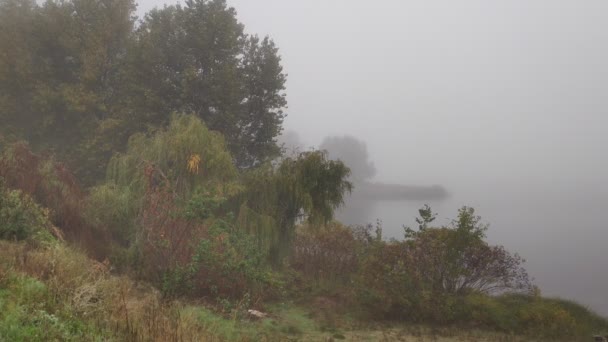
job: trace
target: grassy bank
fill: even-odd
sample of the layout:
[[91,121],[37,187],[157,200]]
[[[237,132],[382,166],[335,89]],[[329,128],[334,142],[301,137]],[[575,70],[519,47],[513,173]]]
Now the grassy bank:
[[[40,341],[44,340],[71,341],[269,341],[297,340],[302,341],[348,340],[353,341],[505,341],[548,340],[532,331],[523,330],[528,335],[516,335],[506,332],[494,332],[472,327],[411,325],[380,323],[360,319],[355,315],[331,313],[332,309],[314,300],[295,303],[273,303],[263,307],[269,316],[261,321],[247,317],[246,308],[234,305],[229,311],[215,305],[163,299],[159,292],[151,286],[124,276],[112,275],[106,264],[91,260],[81,253],[59,242],[37,247],[22,243],[0,241],[0,341]],[[588,340],[593,331],[606,326],[606,321],[572,302],[543,299],[541,307],[548,310],[557,305],[563,309],[565,314],[575,317],[574,322],[581,335],[579,340]],[[525,305],[523,298],[505,297],[497,300],[511,310],[521,310]],[[540,322],[537,331],[551,329],[554,322]],[[495,307],[498,312],[505,308]]]

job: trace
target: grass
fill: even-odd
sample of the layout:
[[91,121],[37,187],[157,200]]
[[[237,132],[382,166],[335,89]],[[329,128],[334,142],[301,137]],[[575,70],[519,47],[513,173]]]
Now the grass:
[[[319,297],[296,303],[288,302],[270,304],[262,308],[270,316],[260,320],[250,320],[243,307],[224,316],[211,308],[162,298],[159,291],[145,283],[137,282],[127,277],[110,274],[106,265],[88,259],[85,255],[62,243],[35,248],[27,244],[0,241],[0,341],[247,341],[506,341],[555,340],[587,340],[595,333],[608,332],[606,320],[574,302],[557,299],[535,299],[523,296],[504,296],[488,302],[487,298],[473,304],[483,309],[478,320],[495,320],[506,328],[501,332],[490,332],[484,325],[439,327],[419,325],[377,323],[360,320],[327,298]],[[514,317],[525,318],[528,325],[515,325],[510,319]],[[509,331],[527,332],[526,336],[518,336]],[[551,332],[565,334],[560,336]]]
[[38,341],[42,340],[73,341],[87,340],[94,336],[101,338],[105,336],[104,332],[98,329],[93,325],[74,317],[68,312],[59,309],[55,304],[45,284],[31,277],[23,275],[11,274],[3,281],[2,290],[0,290],[0,340],[11,341]]

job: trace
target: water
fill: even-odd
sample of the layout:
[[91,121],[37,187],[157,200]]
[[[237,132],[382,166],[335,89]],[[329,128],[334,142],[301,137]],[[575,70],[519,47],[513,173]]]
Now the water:
[[[403,224],[416,227],[414,219],[418,214],[417,210],[427,202],[437,214],[436,224],[448,224],[457,214],[457,209],[465,205],[474,207],[484,222],[489,223],[490,227],[487,233],[490,243],[503,245],[510,251],[519,254],[526,259],[525,267],[545,296],[551,296],[573,299],[593,309],[604,316],[608,316],[608,230],[606,222],[608,211],[608,185],[599,184],[547,184],[523,188],[513,184],[486,184],[474,186],[448,187],[452,195],[448,199],[441,201],[385,201],[372,203],[367,211],[357,210],[357,220],[362,220],[361,216],[367,216],[367,222],[382,221],[384,234],[387,238],[403,238]],[[362,223],[350,220],[348,204],[338,217],[348,224]]]

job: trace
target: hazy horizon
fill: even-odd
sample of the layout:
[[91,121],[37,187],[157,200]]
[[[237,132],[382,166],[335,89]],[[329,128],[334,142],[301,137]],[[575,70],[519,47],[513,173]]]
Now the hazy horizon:
[[[415,185],[444,185],[452,196],[442,203],[431,203],[444,221],[455,216],[457,207],[471,204],[490,226],[489,239],[525,256],[528,268],[546,294],[579,300],[608,316],[608,266],[604,244],[608,239],[604,213],[608,198],[608,1],[529,1],[489,2],[481,0],[444,1],[345,1],[229,0],[249,34],[269,35],[278,45],[287,77],[288,108],[284,128],[297,132],[305,146],[319,146],[325,137],[351,135],[365,142],[376,169],[373,181]],[[413,224],[415,209],[424,203],[412,201],[406,203],[380,202],[369,217],[384,216],[385,230],[398,237],[401,224]],[[166,1],[144,0],[137,9],[140,15]]]

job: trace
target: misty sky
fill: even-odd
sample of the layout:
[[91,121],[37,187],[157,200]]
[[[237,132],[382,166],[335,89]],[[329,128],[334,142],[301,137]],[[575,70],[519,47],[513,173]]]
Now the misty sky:
[[[608,315],[608,266],[606,210],[608,203],[608,1],[511,0],[507,1],[468,0],[420,1],[388,0],[365,1],[353,0],[229,0],[249,33],[271,36],[278,45],[288,77],[287,90],[289,106],[285,129],[295,130],[308,145],[319,145],[325,136],[350,134],[366,142],[369,153],[377,169],[376,180],[412,184],[443,184],[453,195],[454,205],[473,204],[494,228],[490,238],[515,249],[529,259],[530,268],[549,293],[577,298]],[[144,0],[139,7],[140,14],[165,2],[159,0]],[[442,213],[440,217],[453,217],[455,212]]]
[[[607,147],[608,107],[608,2],[603,0],[569,1],[494,1],[476,0],[446,1],[266,0],[228,0],[236,9],[248,32],[271,36],[280,48],[288,78],[289,110],[285,128],[297,130],[308,144],[319,144],[325,135],[349,133],[364,138],[379,170],[378,177],[385,180],[448,183],[472,178],[476,181],[601,181],[608,177]],[[140,4],[140,13],[164,2],[147,0]]]

